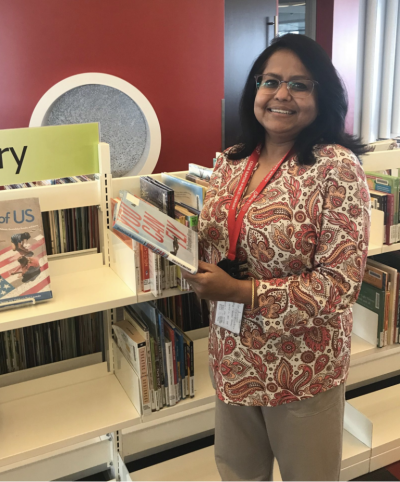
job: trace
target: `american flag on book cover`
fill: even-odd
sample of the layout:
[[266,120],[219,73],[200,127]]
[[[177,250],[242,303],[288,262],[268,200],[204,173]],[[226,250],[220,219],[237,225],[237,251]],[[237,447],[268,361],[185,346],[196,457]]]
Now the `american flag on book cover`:
[[13,305],[33,301],[42,301],[52,298],[49,269],[39,203],[38,199],[33,198],[10,201],[0,201],[0,308],[5,308],[9,303]]
[[39,301],[51,298],[52,296],[50,285],[50,278],[45,247],[45,240],[43,235],[39,234],[36,238],[30,239],[31,243],[25,246],[31,250],[32,256],[26,259],[34,258],[38,263],[41,272],[35,277],[28,278],[25,282],[21,272],[13,273],[21,267],[18,259],[22,256],[18,251],[13,251],[12,245],[0,251],[0,307],[9,301],[17,299],[34,298]]

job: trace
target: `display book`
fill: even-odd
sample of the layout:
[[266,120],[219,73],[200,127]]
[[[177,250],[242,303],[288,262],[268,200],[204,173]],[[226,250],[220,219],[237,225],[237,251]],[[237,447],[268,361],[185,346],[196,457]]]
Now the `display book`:
[[[47,255],[90,249],[95,249],[100,252],[99,226],[98,219],[98,206],[85,206],[68,209],[55,210],[42,213],[42,222],[46,245]],[[6,190],[26,188],[33,188],[39,186],[57,185],[66,184],[89,182],[94,180],[94,176],[90,175],[77,176],[50,180],[16,184],[4,186],[0,186],[0,190]]]
[[195,390],[193,341],[170,319],[159,310],[153,302],[145,302],[124,307],[122,314],[113,325],[113,331],[117,344],[133,370],[139,381],[141,406],[136,409],[145,416],[166,406],[175,406],[179,401],[189,397],[194,397]]
[[49,300],[53,297],[50,282],[50,276],[41,213],[38,198],[31,198],[9,201],[0,201],[0,308],[8,308]]
[[103,312],[93,313],[17,329],[0,332],[0,375],[62,361],[82,356],[100,352],[104,353],[103,324]]

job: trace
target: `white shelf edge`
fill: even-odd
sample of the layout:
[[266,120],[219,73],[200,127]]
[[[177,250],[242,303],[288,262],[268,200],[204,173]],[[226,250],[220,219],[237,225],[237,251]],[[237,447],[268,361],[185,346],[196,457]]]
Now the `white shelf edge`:
[[163,290],[162,295],[157,297],[153,296],[154,295],[150,292],[146,292],[140,291],[137,296],[138,303],[148,301],[152,301],[169,297],[180,295],[184,295],[189,293],[192,291],[182,291],[177,288],[175,288],[171,289]]
[[68,209],[95,205],[99,205],[101,197],[100,192],[100,182],[96,180],[86,182],[63,184],[58,185],[38,186],[29,188],[13,189],[0,191],[0,198],[2,201],[35,197],[39,198],[40,207],[42,212],[64,209]]

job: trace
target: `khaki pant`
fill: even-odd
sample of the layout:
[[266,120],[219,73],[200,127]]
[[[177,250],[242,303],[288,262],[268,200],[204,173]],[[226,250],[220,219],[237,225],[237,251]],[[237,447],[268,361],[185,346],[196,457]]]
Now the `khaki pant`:
[[345,386],[341,385],[310,399],[274,407],[246,407],[225,404],[216,397],[215,455],[217,467],[223,481],[256,480],[268,481],[272,479],[274,456],[277,460],[283,480],[303,481],[324,480],[339,480],[341,466]]

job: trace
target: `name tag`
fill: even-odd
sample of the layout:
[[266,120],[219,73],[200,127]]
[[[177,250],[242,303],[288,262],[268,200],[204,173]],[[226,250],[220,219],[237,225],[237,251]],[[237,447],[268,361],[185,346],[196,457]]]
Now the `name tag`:
[[219,301],[217,304],[215,318],[215,324],[232,332],[233,333],[238,334],[240,333],[242,317],[243,316],[244,304],[242,304],[231,302],[223,302]]

